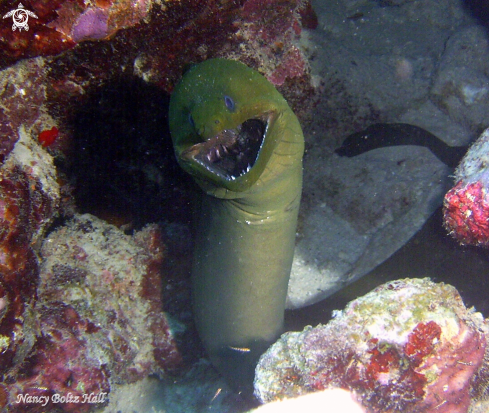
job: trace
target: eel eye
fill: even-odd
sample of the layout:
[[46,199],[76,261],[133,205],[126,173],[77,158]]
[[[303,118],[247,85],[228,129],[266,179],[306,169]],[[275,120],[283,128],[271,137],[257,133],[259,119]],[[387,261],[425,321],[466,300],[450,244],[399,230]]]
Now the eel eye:
[[231,111],[234,111],[235,109],[235,104],[232,98],[226,95],[225,97],[224,95],[224,101],[227,108],[228,109]]

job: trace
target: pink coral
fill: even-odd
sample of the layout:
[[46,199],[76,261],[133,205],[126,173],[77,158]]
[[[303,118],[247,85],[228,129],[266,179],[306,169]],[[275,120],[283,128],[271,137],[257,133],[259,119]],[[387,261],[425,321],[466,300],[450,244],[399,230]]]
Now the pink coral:
[[368,413],[380,413],[398,411],[406,413],[466,413],[469,407],[471,390],[485,357],[487,329],[480,314],[469,311],[465,308],[456,290],[451,286],[433,283],[426,279],[407,279],[388,283],[352,302],[327,325],[314,328],[309,327],[300,333],[287,333],[263,355],[258,365],[255,383],[255,393],[260,400],[267,402],[278,398],[295,396],[317,390],[335,387],[353,391]]
[[274,85],[279,86],[283,85],[287,77],[293,78],[297,77],[301,77],[307,70],[307,66],[305,60],[300,51],[296,48],[292,47],[282,59],[280,63],[268,78]]
[[463,244],[489,247],[489,129],[484,131],[475,143],[471,146],[455,171],[455,179],[456,185],[444,196],[444,222],[451,235]]
[[108,10],[97,8],[89,8],[82,14],[73,26],[72,38],[75,42],[79,42],[83,40],[98,40],[108,36],[108,20],[109,14]]
[[483,246],[489,247],[489,197],[483,183],[479,181],[467,184],[463,181],[459,181],[445,196],[444,201],[444,219],[445,225],[449,230],[451,235],[463,244]]

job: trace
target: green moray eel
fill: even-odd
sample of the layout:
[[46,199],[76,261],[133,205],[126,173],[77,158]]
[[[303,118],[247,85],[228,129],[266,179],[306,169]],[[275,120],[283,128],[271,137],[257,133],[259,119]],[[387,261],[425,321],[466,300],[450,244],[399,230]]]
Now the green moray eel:
[[236,390],[248,392],[252,389],[255,365],[259,357],[282,331],[287,290],[295,243],[296,226],[302,186],[302,158],[304,150],[304,140],[299,122],[283,97],[263,76],[240,62],[222,59],[211,59],[194,66],[186,72],[171,96],[169,115],[170,128],[176,157],[182,168],[191,175],[204,192],[198,220],[192,274],[193,309],[199,335],[212,362]]

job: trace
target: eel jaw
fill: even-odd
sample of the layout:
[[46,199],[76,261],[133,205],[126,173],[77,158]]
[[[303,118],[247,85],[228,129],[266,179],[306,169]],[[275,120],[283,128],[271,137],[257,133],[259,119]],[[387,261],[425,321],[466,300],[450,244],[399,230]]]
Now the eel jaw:
[[262,115],[249,119],[240,124],[234,129],[226,129],[221,131],[215,136],[203,142],[193,145],[182,151],[180,155],[182,160],[198,165],[212,175],[226,181],[233,181],[247,174],[254,166],[259,156],[273,117],[274,117],[270,112]]

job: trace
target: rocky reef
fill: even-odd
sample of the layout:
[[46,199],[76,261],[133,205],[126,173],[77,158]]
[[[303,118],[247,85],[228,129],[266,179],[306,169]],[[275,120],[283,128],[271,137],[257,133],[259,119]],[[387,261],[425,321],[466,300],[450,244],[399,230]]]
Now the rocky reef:
[[[236,58],[254,67],[258,67],[273,82],[303,103],[304,92],[313,93],[310,83],[309,65],[296,43],[303,27],[312,28],[317,27],[317,18],[309,2],[296,0],[259,2],[254,0],[236,0],[221,2],[205,0],[160,1],[145,0],[130,2],[123,0],[107,0],[91,2],[58,0],[47,4],[43,1],[25,0],[24,7],[37,15],[38,19],[30,19],[30,30],[12,30],[11,24],[2,24],[0,40],[1,68],[9,66],[22,59],[40,56],[55,56],[64,51],[71,51],[58,58],[49,58],[56,79],[55,92],[74,92],[73,86],[78,85],[77,90],[96,85],[114,75],[134,75],[159,86],[168,93],[178,80],[185,65],[214,57]],[[0,6],[0,15],[6,15],[12,8],[11,4],[5,3]]]
[[[152,373],[163,374],[175,368],[181,359],[163,309],[161,278],[164,248],[158,226],[149,226],[131,236],[91,216],[79,216],[71,209],[74,205],[67,190],[68,186],[55,166],[57,153],[55,142],[58,137],[58,131],[46,105],[45,67],[41,58],[22,61],[1,73],[2,101],[0,112],[2,131],[1,139],[0,196],[1,201],[0,272],[0,367],[3,379],[0,385],[0,408],[10,412],[42,412],[47,407],[53,412],[86,412],[107,403],[112,384],[133,382]],[[63,222],[71,217],[68,225]],[[36,77],[41,83],[33,83]]]
[[[151,225],[131,236],[126,235],[120,230],[90,215],[76,215],[65,225],[61,226],[43,241],[41,252],[40,282],[37,291],[38,298],[31,310],[32,317],[23,324],[23,331],[35,333],[31,350],[21,358],[19,354],[2,387],[12,411],[43,411],[47,407],[53,411],[66,411],[87,412],[108,402],[112,383],[131,383],[153,373],[162,375],[176,367],[182,361],[165,315],[162,310],[161,283],[161,268],[164,250],[157,225]],[[36,398],[47,397],[46,404],[32,401]],[[86,400],[91,395],[93,402]]]
[[11,2],[0,4],[0,15],[6,15],[9,11],[23,8],[31,12],[30,25],[24,30],[11,30],[8,25],[3,25],[0,30],[1,35],[0,50],[5,59],[3,64],[10,63],[23,58],[50,55],[54,55],[74,47],[78,42],[90,40],[98,40],[110,37],[123,28],[131,27],[141,22],[148,15],[153,1],[146,0],[131,2],[116,0],[104,0],[92,2],[57,0],[48,3],[35,0],[25,0],[23,6],[19,5],[16,9]]
[[37,316],[34,311],[37,294],[37,285],[39,281],[39,263],[36,253],[46,229],[52,221],[59,205],[60,193],[52,158],[31,137],[21,125],[15,132],[18,140],[12,147],[0,169],[0,235],[0,345],[1,349],[0,370],[5,376],[16,363],[30,352],[35,343],[38,331],[37,324]]
[[436,284],[427,279],[404,279],[384,284],[362,297],[350,302],[344,310],[337,312],[328,324],[307,328],[300,332],[285,333],[260,359],[255,377],[255,396],[264,403],[287,397],[293,397],[329,388],[340,388],[354,392],[366,411],[371,413],[396,411],[421,413],[435,411],[467,413],[471,402],[471,396],[481,397],[487,390],[487,326],[481,315],[465,307],[456,289],[443,283]]
[[[191,245],[188,224],[192,190],[180,176],[170,148],[166,114],[169,95],[187,64],[215,57],[235,58],[260,71],[277,86],[302,120],[308,119],[318,89],[323,94],[308,132],[305,207],[298,240],[311,254],[298,263],[309,272],[295,281],[292,290],[299,306],[311,302],[311,292],[321,298],[352,279],[352,266],[374,256],[376,265],[386,258],[380,239],[391,248],[413,234],[402,229],[420,226],[425,218],[410,215],[419,200],[430,200],[435,187],[449,171],[418,148],[405,152],[366,155],[362,160],[345,161],[341,169],[331,152],[347,134],[377,121],[417,123],[454,145],[465,144],[487,126],[487,34],[464,14],[458,0],[431,2],[404,0],[377,1],[351,0],[317,2],[318,19],[309,1],[295,0],[164,0],[123,0],[67,1],[24,0],[23,5],[39,17],[29,19],[29,30],[12,30],[12,19],[0,19],[0,350],[0,407],[15,412],[86,412],[105,406],[112,395],[114,399],[152,372],[163,378],[180,366],[180,359],[204,355],[191,331],[187,274]],[[458,295],[447,287],[413,283],[414,287],[400,288],[400,281],[374,292],[378,295],[414,289],[439,292],[407,322],[403,330],[383,331],[333,338],[308,329],[300,336],[310,348],[324,341],[328,352],[313,352],[312,362],[303,370],[287,367],[279,380],[289,397],[334,385],[357,392],[365,407],[375,412],[390,406],[420,411],[438,406],[437,411],[460,411],[472,399],[486,397],[488,355],[482,362],[485,326],[477,315],[462,308]],[[481,169],[477,179],[469,178],[471,168],[460,167],[460,185],[447,202],[447,210],[464,234],[460,241],[485,246],[486,188]],[[200,363],[205,374],[187,373],[184,399],[200,392],[188,406],[182,403],[181,382],[162,381],[171,411],[232,410],[238,403],[205,363]],[[350,306],[331,325],[371,326],[369,320],[345,317],[355,310]],[[18,395],[50,398],[49,407],[28,398],[16,404]],[[4,1],[0,6],[2,16],[19,5]],[[375,306],[380,315],[396,325],[393,315]],[[174,331],[180,328],[188,336],[177,344]],[[422,187],[412,181],[415,173],[429,184]],[[99,395],[90,403],[75,402],[90,394]],[[206,381],[205,390],[195,391],[195,381]],[[453,359],[447,359],[447,343],[453,344]],[[457,323],[461,335],[451,335],[450,327]],[[386,186],[386,176],[403,178]],[[391,232],[374,234],[374,224]],[[389,225],[406,216],[405,226]],[[448,362],[445,367],[437,364],[436,354]],[[278,397],[279,391],[268,397],[263,390],[263,401]],[[376,236],[372,245],[365,247],[368,235]],[[322,327],[328,335],[337,327]],[[349,352],[340,349],[347,338]],[[372,187],[374,169],[379,182]],[[168,313],[179,315],[180,325]],[[461,352],[472,348],[468,359]],[[475,227],[477,237],[466,231]]]
[[180,362],[180,354],[176,350],[168,322],[162,310],[161,268],[165,250],[158,227],[153,223],[131,236],[95,217],[86,215],[76,216],[45,239],[42,248],[41,282],[38,289],[40,305],[49,306],[53,303],[60,302],[73,308],[87,326],[90,339],[86,338],[98,360],[109,368],[112,380],[119,382],[132,382],[151,373],[164,373]]
[[475,143],[471,146],[455,171],[455,186],[444,197],[444,222],[451,235],[455,237],[462,244],[489,247],[489,174],[488,170],[489,160],[489,129],[486,129]]
[[[308,1],[289,0],[284,2],[243,0],[221,2],[207,1],[53,1],[25,0],[22,7],[38,16],[29,18],[29,30],[12,30],[12,20],[4,18],[0,29],[0,263],[0,408],[13,412],[89,412],[107,404],[113,387],[136,382],[153,373],[163,378],[180,367],[183,358],[198,358],[191,332],[185,330],[191,323],[187,280],[177,278],[186,272],[188,246],[177,264],[166,257],[168,243],[174,251],[178,242],[171,223],[188,220],[188,188],[172,178],[177,174],[166,123],[168,96],[186,65],[212,57],[235,58],[257,68],[283,90],[305,115],[313,94],[308,63],[296,43],[303,27],[317,26],[317,19]],[[173,330],[185,331],[189,338],[178,350]],[[170,320],[166,308],[182,316],[187,326]],[[20,5],[0,4],[2,17]],[[170,243],[166,236],[173,231]]]

